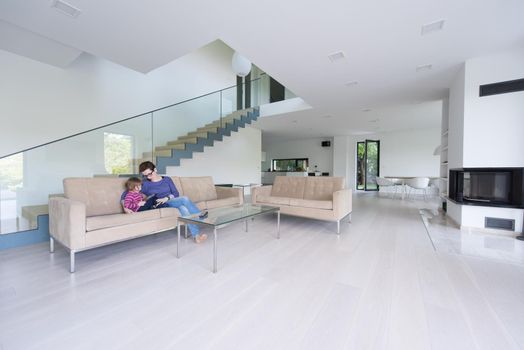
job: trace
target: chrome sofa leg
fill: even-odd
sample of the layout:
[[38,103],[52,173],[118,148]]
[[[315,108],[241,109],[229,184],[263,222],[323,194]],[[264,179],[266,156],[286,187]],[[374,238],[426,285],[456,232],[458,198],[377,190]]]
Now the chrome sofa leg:
[[348,218],[348,223],[351,223],[352,221],[352,213],[349,213]]
[[53,237],[50,236],[49,247],[50,253],[54,253],[54,241]]
[[75,252],[74,250],[70,250],[70,273],[74,273],[75,271]]
[[340,220],[337,220],[337,235],[340,235]]

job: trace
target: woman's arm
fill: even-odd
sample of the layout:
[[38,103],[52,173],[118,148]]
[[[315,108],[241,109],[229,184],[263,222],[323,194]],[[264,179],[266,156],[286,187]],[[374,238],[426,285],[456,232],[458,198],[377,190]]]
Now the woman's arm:
[[[173,195],[173,198],[179,197],[179,193],[174,183],[170,177],[165,177],[166,180],[169,186],[171,194]],[[171,197],[170,195],[170,199],[172,199]]]

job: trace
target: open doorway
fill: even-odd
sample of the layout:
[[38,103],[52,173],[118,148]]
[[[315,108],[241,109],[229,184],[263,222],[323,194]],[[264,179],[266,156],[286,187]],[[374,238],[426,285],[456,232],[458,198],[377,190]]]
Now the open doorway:
[[380,154],[380,140],[366,140],[362,142],[357,142],[356,167],[356,176],[357,190],[372,191],[376,191],[379,190],[375,179],[379,176]]

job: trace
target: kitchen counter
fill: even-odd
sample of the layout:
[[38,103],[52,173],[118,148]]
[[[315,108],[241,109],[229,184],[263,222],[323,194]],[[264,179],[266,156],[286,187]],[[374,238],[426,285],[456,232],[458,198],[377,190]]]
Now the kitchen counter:
[[265,171],[267,172],[262,172],[261,180],[262,184],[267,185],[272,185],[274,181],[275,176],[290,176],[301,177],[305,177],[309,176],[307,172],[293,172],[275,171],[269,172]]

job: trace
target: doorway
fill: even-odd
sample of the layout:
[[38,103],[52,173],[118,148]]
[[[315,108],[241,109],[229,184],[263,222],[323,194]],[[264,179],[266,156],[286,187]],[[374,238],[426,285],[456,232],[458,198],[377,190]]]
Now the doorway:
[[372,191],[377,191],[378,187],[376,182],[376,178],[379,177],[380,157],[380,140],[366,140],[361,142],[357,142],[356,167],[356,176],[357,190]]

